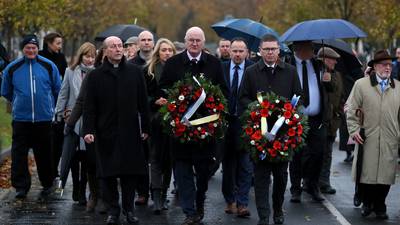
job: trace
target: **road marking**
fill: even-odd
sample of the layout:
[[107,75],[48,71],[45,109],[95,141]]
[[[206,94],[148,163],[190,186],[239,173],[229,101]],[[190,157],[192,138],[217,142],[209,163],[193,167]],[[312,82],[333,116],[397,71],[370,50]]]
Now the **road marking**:
[[325,201],[323,201],[323,204],[331,213],[341,225],[351,225],[351,224],[336,208],[325,196]]

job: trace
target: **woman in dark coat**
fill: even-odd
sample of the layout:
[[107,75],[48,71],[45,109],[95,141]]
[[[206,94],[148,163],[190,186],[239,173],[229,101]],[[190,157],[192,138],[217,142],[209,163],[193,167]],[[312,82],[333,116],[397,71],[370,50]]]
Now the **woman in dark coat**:
[[158,111],[163,102],[167,100],[163,98],[156,99],[155,97],[158,92],[158,84],[165,62],[172,56],[177,53],[173,44],[170,40],[161,37],[157,42],[151,58],[144,70],[146,82],[148,90],[149,99],[149,103],[151,111],[151,119],[152,135],[150,139],[150,152],[151,174],[151,185],[153,193],[153,203],[154,201],[153,209],[155,214],[160,214],[161,209],[168,210],[167,197],[167,193],[171,178],[171,172],[172,172],[168,138],[168,136],[162,133],[162,127],[160,127],[161,121]]

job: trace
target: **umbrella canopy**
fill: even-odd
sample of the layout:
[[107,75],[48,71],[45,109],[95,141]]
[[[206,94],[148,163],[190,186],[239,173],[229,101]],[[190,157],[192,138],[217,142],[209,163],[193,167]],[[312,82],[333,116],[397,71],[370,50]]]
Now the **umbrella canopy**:
[[[217,34],[220,37],[230,40],[236,37],[241,37],[247,40],[248,48],[253,51],[257,52],[259,48],[259,44],[260,40],[264,35],[269,34],[273,35],[279,38],[279,34],[271,28],[261,23],[245,18],[239,19],[235,18],[233,19],[229,19],[213,24],[211,27]],[[281,50],[289,51],[286,45],[281,45]]]
[[296,41],[319,40],[335,39],[344,38],[358,38],[367,37],[366,33],[359,28],[353,24],[347,21],[340,19],[320,19],[314,20],[304,21],[297,24],[288,29],[285,33],[281,36],[280,41],[285,42]]
[[136,25],[130,24],[121,24],[117,25],[114,25],[101,32],[95,37],[95,41],[104,41],[107,37],[112,36],[116,36],[118,37],[124,42],[130,37],[134,36],[138,36],[140,32],[141,32],[147,29],[144,28]]
[[64,139],[62,152],[60,164],[60,179],[59,188],[62,189],[61,194],[62,195],[63,194],[63,190],[66,184],[68,177],[71,165],[71,162],[74,155],[76,151],[75,151],[74,147],[76,146],[77,142],[76,138],[71,134],[67,134],[69,135],[65,135]]
[[317,45],[322,45],[329,46],[335,48],[335,50],[339,50],[345,52],[349,54],[354,55],[352,48],[350,44],[340,39],[330,39],[326,40],[314,40],[313,43],[315,43]]

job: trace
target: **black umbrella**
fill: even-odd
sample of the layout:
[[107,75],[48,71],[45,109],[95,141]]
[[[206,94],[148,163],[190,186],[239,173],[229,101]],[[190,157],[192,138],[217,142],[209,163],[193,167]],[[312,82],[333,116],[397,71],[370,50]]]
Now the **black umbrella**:
[[60,165],[60,180],[58,186],[61,190],[60,196],[61,195],[62,196],[63,195],[63,191],[65,187],[68,177],[71,165],[72,158],[73,158],[76,151],[76,146],[79,145],[79,139],[73,134],[71,133],[66,135],[65,134],[64,139]]
[[[353,200],[354,205],[356,206],[360,206],[362,202],[363,198],[363,192],[362,185],[360,185],[360,181],[361,177],[363,160],[363,152],[364,154],[363,144],[358,144],[358,148],[356,166],[356,179],[355,192]],[[359,117],[361,126],[360,133],[359,133],[361,137],[364,141],[365,143],[365,130],[366,129],[362,128],[364,120],[364,115],[362,110],[357,108],[356,112],[356,116]]]
[[107,37],[112,36],[116,36],[118,37],[124,42],[129,38],[133,36],[138,36],[142,31],[147,30],[144,28],[136,25],[130,24],[120,24],[118,25],[114,25],[101,32],[95,37],[95,41],[104,41]]

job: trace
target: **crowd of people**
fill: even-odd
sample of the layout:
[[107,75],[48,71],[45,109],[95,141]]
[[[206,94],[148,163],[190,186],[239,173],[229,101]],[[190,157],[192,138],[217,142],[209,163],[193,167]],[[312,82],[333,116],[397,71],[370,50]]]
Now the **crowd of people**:
[[[173,175],[175,192],[179,197],[179,204],[186,216],[183,225],[199,224],[205,215],[204,206],[209,179],[222,163],[222,193],[226,203],[225,213],[244,218],[252,216],[248,207],[250,189],[254,185],[255,201],[260,225],[269,224],[271,213],[274,224],[283,224],[285,219],[283,204],[289,174],[291,203],[301,204],[303,192],[307,192],[315,202],[324,202],[323,194],[336,194],[330,182],[333,144],[340,129],[340,149],[349,153],[345,161],[352,162],[352,151],[355,147],[353,171],[359,192],[353,204],[363,204],[361,214],[364,218],[374,212],[378,219],[387,219],[385,200],[390,187],[395,181],[398,154],[400,94],[398,75],[400,68],[400,47],[396,52],[397,58],[390,56],[386,50],[377,51],[368,65],[368,73],[364,76],[360,67],[356,72],[344,69],[342,56],[331,47],[316,48],[311,41],[297,41],[292,43],[292,54],[281,57],[278,37],[266,34],[259,42],[259,56],[252,57],[245,39],[238,37],[229,40],[223,39],[218,43],[217,56],[212,55],[203,48],[206,40],[203,30],[197,26],[187,29],[183,44],[160,37],[155,44],[153,33],[145,31],[124,41],[115,36],[107,37],[100,48],[89,42],[82,43],[69,67],[62,51],[63,37],[57,33],[49,33],[44,39],[43,50],[39,51],[39,39],[34,35],[24,36],[20,46],[24,56],[9,63],[2,72],[1,95],[12,104],[12,161],[11,182],[16,191],[15,198],[25,199],[30,189],[31,181],[27,159],[29,148],[33,150],[42,189],[39,198],[45,201],[54,190],[56,177],[62,176],[59,165],[72,152],[72,159],[67,168],[71,170],[73,187],[72,199],[85,207],[88,213],[96,211],[107,213],[106,224],[119,224],[121,211],[129,224],[137,224],[139,220],[135,215],[135,205],[147,205],[151,197],[153,203],[152,210],[156,216],[169,209],[167,195]],[[249,153],[242,148],[240,137],[242,131],[240,117],[250,102],[256,101],[259,91],[276,94],[289,99],[294,95],[300,95],[304,113],[308,118],[309,133],[305,140],[306,144],[289,162],[254,162]],[[167,90],[189,73],[195,76],[202,75],[219,87],[228,101],[228,127],[223,140],[214,140],[206,144],[182,143],[163,132],[159,110],[167,102]],[[269,200],[272,177],[272,209]],[[121,190],[122,205],[118,204]]]

